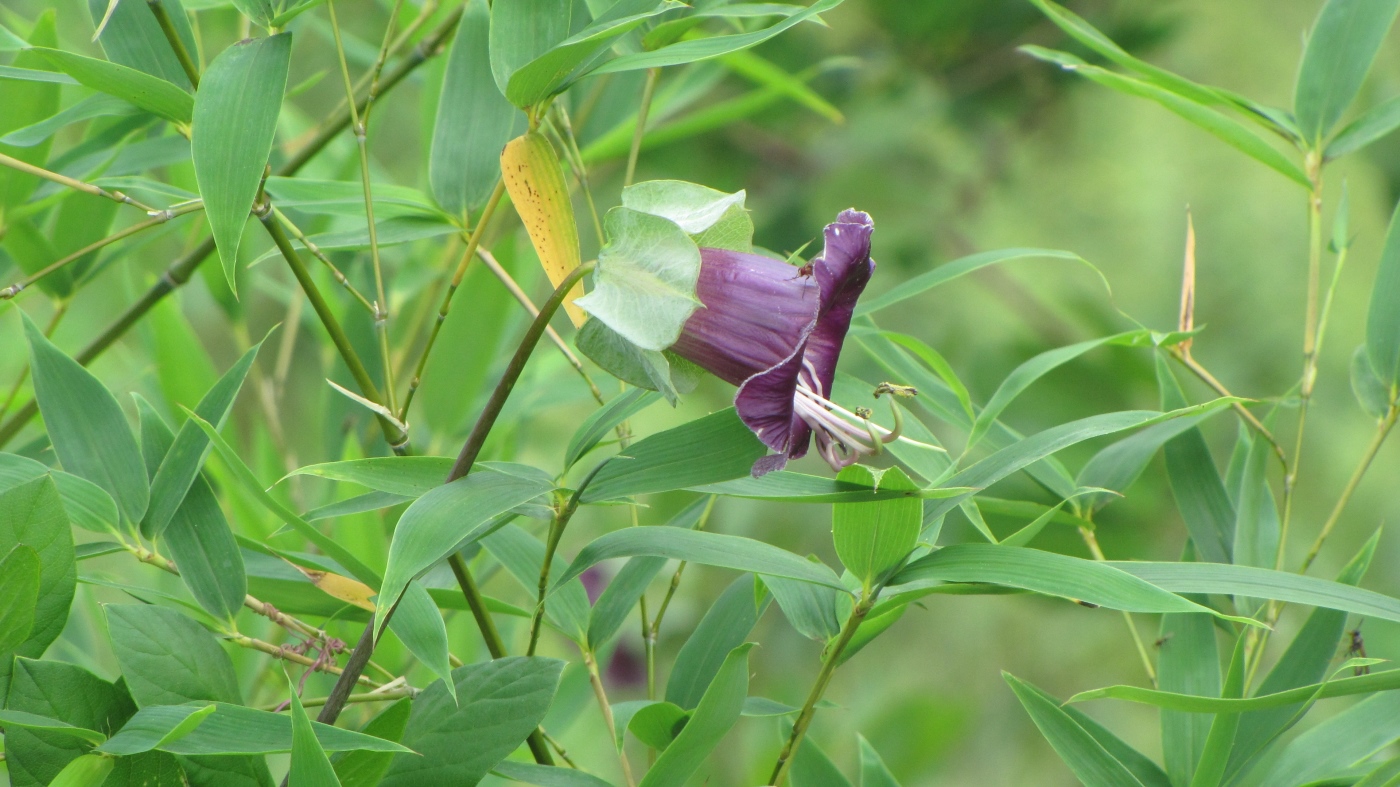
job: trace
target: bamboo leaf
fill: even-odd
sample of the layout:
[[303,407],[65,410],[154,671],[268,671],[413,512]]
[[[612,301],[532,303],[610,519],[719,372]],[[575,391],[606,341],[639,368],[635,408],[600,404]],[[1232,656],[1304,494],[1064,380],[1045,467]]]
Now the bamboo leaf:
[[340,787],[340,782],[325,752],[317,738],[315,730],[302,704],[296,687],[288,678],[291,690],[292,744],[288,781],[289,787]]
[[1142,784],[1126,767],[1112,756],[1087,732],[1081,727],[1052,699],[1039,690],[1003,671],[1003,677],[1045,738],[1081,782],[1089,787],[1124,787]]
[[273,143],[290,62],[292,38],[288,32],[264,38],[243,40],[223,51],[210,64],[204,74],[194,102],[191,152],[201,197],[230,288],[236,292],[236,264],[244,225],[255,200]]
[[699,487],[748,476],[753,463],[768,450],[738,418],[734,410],[730,408],[640,440],[612,459],[596,474],[581,496],[583,503],[596,503],[643,494]]
[[1400,126],[1400,97],[1396,97],[1374,106],[1341,130],[1326,146],[1325,159],[1333,160],[1357,151],[1388,135]]
[[633,389],[613,399],[590,415],[576,430],[565,452],[564,465],[565,470],[571,467],[583,456],[597,446],[607,433],[637,413],[648,407],[661,397],[656,392],[639,389]]
[[1395,18],[1400,3],[1395,0],[1329,0],[1323,6],[1308,38],[1298,76],[1294,99],[1294,108],[1300,129],[1310,148],[1320,151],[1325,138],[1355,98]]
[[700,766],[721,741],[740,716],[748,690],[748,653],[753,644],[743,644],[730,651],[684,727],[643,778],[639,787],[663,787],[684,783]]
[[[558,157],[549,141],[539,131],[531,131],[508,142],[501,153],[500,166],[505,186],[551,284],[556,287],[580,264],[579,240],[571,201]],[[583,284],[579,282],[564,300],[564,308],[577,328],[583,325],[587,315],[574,302],[583,296]],[[512,3],[504,3],[497,8],[529,4],[524,0]]]
[[[127,756],[155,749],[185,756],[232,755],[260,755],[292,752],[293,745],[293,720],[289,716],[221,702],[177,705],[155,705],[143,708],[98,750],[105,753]],[[323,751],[365,750],[387,752],[407,752],[407,748],[389,741],[311,721],[310,725]],[[196,727],[176,737],[171,734],[189,721],[192,712],[199,711],[206,707],[215,708]]]
[[735,579],[708,610],[678,653],[672,667],[665,693],[665,700],[686,709],[692,709],[697,706],[731,652],[742,645],[771,601],[767,593],[755,594],[755,577],[746,574]]
[[868,315],[883,309],[988,266],[1028,258],[1039,258],[1068,260],[1081,263],[1098,273],[1107,288],[1107,281],[1093,265],[1075,253],[1055,250],[1031,248],[1012,248],[977,253],[940,265],[933,270],[916,276],[873,298],[864,298],[857,307],[856,316]]
[[1395,401],[1397,387],[1400,383],[1400,304],[1400,263],[1400,203],[1390,220],[1372,292],[1366,327],[1366,349],[1375,375],[1389,391],[1388,401]]
[[57,68],[66,73],[85,86],[120,99],[175,123],[191,124],[196,101],[188,93],[167,81],[129,67],[56,49],[37,47],[33,50],[43,55]]

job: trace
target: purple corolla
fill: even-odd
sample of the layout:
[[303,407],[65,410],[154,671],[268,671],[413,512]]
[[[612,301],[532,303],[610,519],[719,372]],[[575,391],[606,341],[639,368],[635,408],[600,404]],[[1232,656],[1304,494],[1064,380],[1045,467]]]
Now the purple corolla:
[[846,209],[824,230],[825,250],[802,269],[765,256],[702,247],[697,294],[704,307],[693,312],[671,350],[740,388],[734,398],[739,417],[775,454],[760,458],[753,466],[754,477],[783,468],[790,458],[804,457],[814,434],[819,455],[835,470],[856,462],[861,456],[878,452],[880,444],[896,438],[895,434],[829,401],[837,362],[857,301],[875,269],[869,253],[873,222],[867,213]]

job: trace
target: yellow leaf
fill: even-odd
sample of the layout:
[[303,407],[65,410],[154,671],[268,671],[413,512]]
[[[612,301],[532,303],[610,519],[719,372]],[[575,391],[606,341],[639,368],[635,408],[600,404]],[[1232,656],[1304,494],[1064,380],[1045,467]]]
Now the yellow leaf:
[[375,606],[370,599],[376,595],[376,591],[359,581],[329,572],[305,568],[289,562],[288,563],[298,570],[323,592],[337,599],[371,612],[375,611]]
[[[556,286],[580,264],[579,242],[572,205],[559,160],[552,146],[542,134],[532,131],[507,143],[501,154],[501,170],[505,185],[551,283]],[[564,302],[564,307],[576,327],[582,325],[588,316],[572,302],[584,294],[581,282],[572,289]]]

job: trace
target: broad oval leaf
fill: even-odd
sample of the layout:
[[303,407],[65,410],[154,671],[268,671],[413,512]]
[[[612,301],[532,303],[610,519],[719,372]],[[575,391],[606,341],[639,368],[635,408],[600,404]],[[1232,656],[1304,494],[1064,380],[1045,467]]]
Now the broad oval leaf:
[[179,705],[190,701],[241,702],[241,696],[232,662],[212,634],[190,618],[172,609],[146,604],[109,604],[104,607],[113,650],[132,695],[138,705]]
[[236,263],[243,229],[257,194],[272,147],[289,68],[292,40],[290,32],[238,42],[219,54],[207,68],[194,101],[191,149],[195,173],[205,210],[229,286],[236,292]]
[[27,640],[35,622],[36,605],[39,597],[41,564],[38,554],[33,548],[21,543],[12,547],[4,559],[0,561],[0,658],[8,659],[15,650]]
[[[67,622],[76,587],[75,557],[71,534],[58,493],[51,479],[43,476],[0,493],[0,551],[8,556],[21,547],[32,550],[39,563],[37,592],[28,610],[30,624],[26,635],[10,649],[19,656],[38,657],[56,640]],[[9,671],[11,658],[6,649],[0,649],[0,689]],[[21,598],[0,596],[6,602],[20,603]]]
[[[922,505],[914,498],[899,498],[875,503],[839,503],[833,507],[833,536],[836,552],[847,569],[868,588],[904,559],[915,546],[921,527]],[[877,473],[862,465],[852,465],[838,473],[838,480],[855,481],[869,484],[873,489],[912,490],[917,486],[897,467]]]

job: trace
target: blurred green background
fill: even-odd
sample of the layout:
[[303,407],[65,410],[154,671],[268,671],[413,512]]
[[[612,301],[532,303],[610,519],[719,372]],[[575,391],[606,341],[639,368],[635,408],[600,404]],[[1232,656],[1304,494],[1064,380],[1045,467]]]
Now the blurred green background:
[[[975,274],[884,313],[881,326],[917,335],[942,352],[982,402],[1015,365],[1043,350],[1144,324],[1163,331],[1175,328],[1188,206],[1198,234],[1195,356],[1237,395],[1267,400],[1285,393],[1299,374],[1306,263],[1305,193],[1295,185],[1158,107],[1061,73],[1014,51],[1028,42],[1076,50],[1032,6],[1019,0],[849,0],[818,25],[804,25],[756,51],[794,72],[827,63],[812,85],[844,114],[840,124],[793,103],[779,103],[708,134],[644,151],[637,179],[676,178],[748,193],[760,245],[787,253],[814,239],[838,210],[854,205],[876,221],[874,292],[973,251],[1028,245],[1077,252],[1105,273],[1112,294],[1083,265],[1029,259]],[[1093,686],[1146,681],[1120,614],[1027,597],[933,596],[838,672],[812,736],[849,773],[854,773],[857,731],[863,732],[905,785],[1074,784],[1000,678],[1006,670],[1062,697]],[[1362,338],[1370,286],[1386,221],[1400,186],[1400,140],[1383,141],[1331,168],[1325,190],[1328,220],[1345,180],[1356,238],[1327,334],[1294,517],[1296,561],[1338,495],[1373,429],[1348,388],[1347,361]],[[1316,0],[1097,1],[1068,4],[1134,53],[1160,66],[1276,106],[1289,106],[1304,32],[1318,11]],[[239,304],[228,301],[216,277],[202,276],[94,367],[111,389],[189,405],[241,347],[287,316],[289,279],[273,260],[252,267]],[[284,457],[269,436],[270,411],[244,395],[235,422],[240,444],[265,481],[278,477],[288,453],[301,465],[338,458],[355,437],[344,428],[353,411],[320,381],[335,374],[319,326],[303,319],[285,387],[273,390]],[[432,428],[426,451],[454,452],[487,380],[523,324],[518,308],[478,269],[466,281],[468,301],[427,379],[414,424]],[[1097,412],[1158,406],[1151,356],[1146,350],[1099,349],[1038,382],[1004,417],[1027,433]],[[551,350],[544,348],[493,452],[557,469],[565,438],[594,405]],[[1099,518],[1101,546],[1110,558],[1176,559],[1186,537],[1158,461]],[[371,132],[376,177],[422,189],[440,59],[383,102]],[[148,244],[131,245],[77,301],[55,336],[71,352],[135,297],[193,236],[189,223]],[[832,559],[829,508],[722,500],[709,526]],[[793,631],[774,605],[756,631],[754,693],[798,704],[816,670],[819,647]],[[1376,527],[1400,515],[1392,484],[1400,465],[1394,445],[1385,448],[1318,564],[1328,577]],[[744,720],[714,762],[709,784],[758,783],[779,743],[771,721]],[[124,598],[118,590],[83,587],[66,635],[49,653],[114,675],[95,603]],[[391,257],[398,312],[408,319],[428,298],[429,276],[461,249],[455,240],[401,246]],[[558,732],[573,755],[606,774],[612,767],[587,690],[572,678],[554,713],[583,720]],[[663,665],[733,574],[693,566],[663,630]],[[1086,710],[1144,752],[1159,755],[1155,710],[1100,702]],[[333,63],[321,13],[299,22],[291,85],[299,85]],[[634,421],[641,435],[725,405],[733,391],[710,379],[674,413],[655,406]],[[292,98],[280,141],[288,141],[335,104],[339,88],[333,72]],[[1400,42],[1392,35],[1357,106],[1365,108],[1400,92]],[[528,246],[512,220],[494,243],[498,255],[538,297],[543,293]],[[55,1],[63,47],[91,53],[92,22],[84,0]],[[24,358],[17,310],[0,305],[0,380],[11,381]],[[565,539],[565,553],[627,520],[621,508],[586,511]],[[342,4],[344,21],[363,41],[377,42],[389,3]],[[1387,536],[1366,586],[1400,594],[1399,546]],[[348,179],[356,174],[348,135],[306,172],[314,177]],[[201,15],[205,55],[239,35],[232,12],[216,8]],[[600,209],[616,204],[623,167],[613,158],[590,172]],[[1363,626],[1371,656],[1400,655],[1400,628],[1376,620]],[[273,530],[267,516],[230,492],[231,522],[245,536]],[[86,565],[96,574],[177,588],[113,557]],[[1222,468],[1235,435],[1234,419],[1223,414],[1206,427]],[[21,29],[49,2],[6,0],[0,19]],[[1037,546],[1087,555],[1076,533],[1051,528]],[[459,614],[448,621],[459,656],[477,647],[470,619]],[[306,507],[323,500],[331,489],[311,480],[283,486]],[[725,75],[700,105],[743,94],[748,83]],[[875,381],[881,375],[859,351],[847,351],[843,368]],[[364,518],[337,523],[337,536],[354,542],[378,520]],[[642,516],[657,522],[685,500],[660,499]],[[943,540],[978,538],[954,514]],[[1062,455],[1075,471],[1104,440]],[[188,163],[162,169],[172,182],[190,182]],[[480,335],[479,326],[509,320],[505,338]],[[520,591],[499,578],[486,589],[506,598]],[[640,697],[638,686],[617,684],[613,700]],[[37,318],[48,310],[37,297],[19,304]],[[1150,648],[1156,623],[1144,617],[1138,625]],[[1013,478],[1007,488],[1034,498],[1036,490]],[[954,448],[962,436],[933,427]],[[992,520],[999,533],[1024,523]],[[247,681],[262,662],[244,659]],[[597,244],[584,227],[585,256]],[[1208,391],[1188,381],[1198,402]],[[281,677],[256,682],[270,692]],[[583,143],[601,131],[585,124]],[[367,343],[368,325],[351,325]]]

